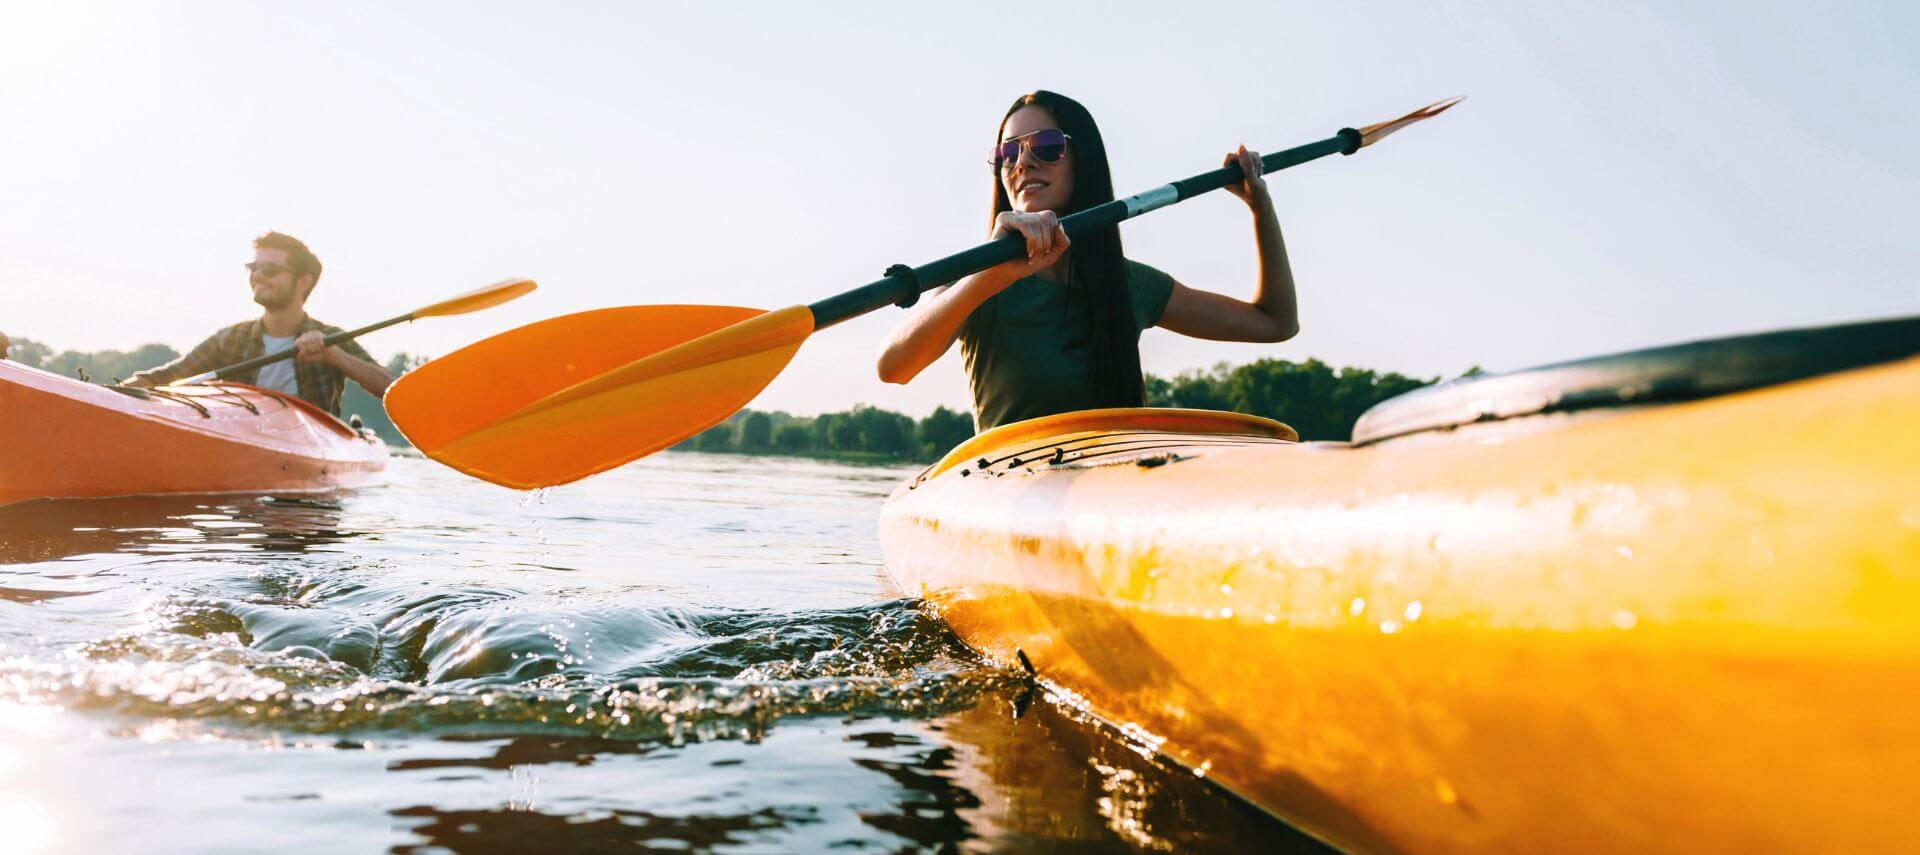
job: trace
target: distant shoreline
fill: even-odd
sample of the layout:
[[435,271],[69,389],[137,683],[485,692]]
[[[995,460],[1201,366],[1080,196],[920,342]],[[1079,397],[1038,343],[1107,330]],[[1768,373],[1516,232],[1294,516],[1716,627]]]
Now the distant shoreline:
[[668,450],[693,452],[703,454],[754,457],[776,457],[817,460],[862,465],[892,465],[897,466],[924,465],[925,461],[878,452],[842,451],[818,452],[814,451],[798,452],[786,452],[774,450],[703,449],[690,447],[676,446]]

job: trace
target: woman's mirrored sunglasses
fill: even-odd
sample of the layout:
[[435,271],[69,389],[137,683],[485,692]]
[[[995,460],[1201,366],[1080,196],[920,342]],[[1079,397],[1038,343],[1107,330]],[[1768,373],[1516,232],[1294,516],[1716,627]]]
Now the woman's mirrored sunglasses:
[[1023,147],[1038,160],[1045,163],[1056,163],[1063,157],[1070,137],[1059,129],[1045,129],[1003,141],[994,147],[991,162],[996,169],[1004,169],[1018,158]]

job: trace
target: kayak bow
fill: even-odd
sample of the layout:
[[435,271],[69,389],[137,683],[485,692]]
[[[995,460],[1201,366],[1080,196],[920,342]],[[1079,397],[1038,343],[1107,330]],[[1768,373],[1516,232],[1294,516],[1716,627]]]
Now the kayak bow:
[[[1552,367],[1412,394],[1372,419],[1379,437],[1362,445],[1298,442],[1281,425],[1231,413],[1107,410],[1017,422],[974,438],[896,491],[882,511],[881,536],[890,572],[907,593],[926,596],[958,634],[1007,667],[1029,668],[1065,699],[1296,826],[1350,851],[1904,851],[1910,782],[1920,772],[1920,319],[1781,335],[1738,360],[1709,342],[1688,351],[1699,383],[1640,383],[1689,362],[1673,348]],[[1854,353],[1818,375],[1753,389],[1729,365],[1755,376],[1798,334],[1811,353]],[[1600,378],[1617,385],[1611,407],[1579,385]]]

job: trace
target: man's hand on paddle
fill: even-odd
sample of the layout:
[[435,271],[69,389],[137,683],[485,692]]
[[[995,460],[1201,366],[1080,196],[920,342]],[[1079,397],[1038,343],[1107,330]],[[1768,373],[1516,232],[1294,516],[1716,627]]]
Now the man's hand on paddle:
[[350,353],[326,344],[324,334],[317,330],[310,330],[296,338],[297,359],[302,362],[325,362],[332,365],[374,395],[379,396],[393,380],[393,375],[381,366],[363,360]]
[[311,330],[300,335],[295,342],[295,346],[298,352],[297,359],[302,362],[329,362],[330,352],[335,350],[324,341],[325,335],[317,330]]

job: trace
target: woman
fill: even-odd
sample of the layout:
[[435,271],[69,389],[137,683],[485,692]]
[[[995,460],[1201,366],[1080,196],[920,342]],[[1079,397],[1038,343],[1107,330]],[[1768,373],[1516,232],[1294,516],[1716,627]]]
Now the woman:
[[1253,211],[1260,269],[1255,299],[1249,302],[1185,286],[1155,268],[1124,258],[1117,226],[1084,235],[1070,245],[1058,219],[1115,198],[1103,141],[1089,111],[1068,97],[1042,90],[1020,97],[1003,117],[992,159],[995,170],[993,236],[1020,234],[1026,241],[1027,255],[934,291],[895,331],[878,360],[879,377],[889,383],[906,383],[960,340],[973,396],[976,428],[982,431],[1014,421],[1073,410],[1143,405],[1144,392],[1138,352],[1139,332],[1155,325],[1192,337],[1224,341],[1279,342],[1299,331],[1294,286],[1281,233],[1256,152],[1240,147],[1225,160],[1240,163],[1248,178],[1227,188]]

